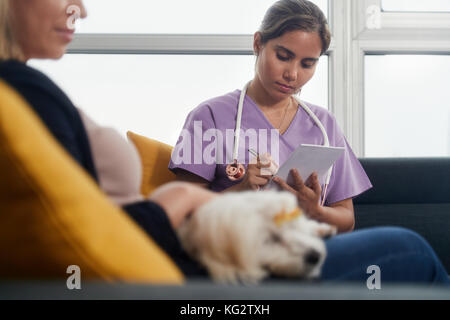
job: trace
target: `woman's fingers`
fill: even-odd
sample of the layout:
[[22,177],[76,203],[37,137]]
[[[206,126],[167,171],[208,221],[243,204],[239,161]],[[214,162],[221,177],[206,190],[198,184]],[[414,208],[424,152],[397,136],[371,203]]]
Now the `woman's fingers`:
[[268,161],[263,162],[261,161],[260,160],[258,157],[257,166],[259,169],[266,168],[270,168],[271,164],[271,162],[270,161],[266,162]]
[[302,190],[305,186],[305,185],[302,178],[301,177],[297,169],[291,169],[291,171],[290,171],[294,181],[294,183],[298,191]]
[[310,177],[308,180],[310,184],[312,189],[315,193],[315,194],[320,196],[322,191],[319,181],[318,176],[316,172],[314,172]]
[[301,193],[303,189],[304,191],[305,185],[300,175],[296,169],[291,169],[290,173],[291,173],[293,180],[293,186],[290,186],[287,182],[282,179],[278,177],[274,177],[273,180],[285,190],[292,192],[296,194]]
[[321,188],[317,173],[313,172],[307,180],[305,184],[297,169],[293,169],[292,168],[291,173],[293,176],[294,182],[299,191],[305,187],[307,187],[313,190],[315,194],[321,195]]
[[255,176],[250,179],[250,184],[253,185],[265,186],[269,181],[270,180],[266,177]]
[[273,180],[276,183],[284,190],[288,191],[292,193],[297,194],[297,191],[290,186],[282,179],[278,177],[274,177]]
[[[270,174],[270,171],[266,170],[267,168],[266,166],[262,166],[260,167],[257,165],[249,165],[248,167],[248,171],[249,175],[263,178],[268,179],[272,178],[272,174]],[[269,166],[270,168],[270,163]]]
[[262,157],[258,156],[250,161],[247,167],[247,184],[251,189],[255,190],[259,190],[259,188],[264,186],[268,184],[268,183],[272,178],[274,174],[271,169],[273,165],[272,161],[270,160],[270,156],[264,155]]
[[271,180],[273,176],[272,175],[262,174],[258,174],[260,175],[255,175],[255,177],[259,178],[264,179],[266,183],[270,181]]
[[270,159],[266,157],[261,157],[259,156],[255,158],[250,159],[249,166],[255,166],[258,168],[269,168],[271,165],[271,161]]

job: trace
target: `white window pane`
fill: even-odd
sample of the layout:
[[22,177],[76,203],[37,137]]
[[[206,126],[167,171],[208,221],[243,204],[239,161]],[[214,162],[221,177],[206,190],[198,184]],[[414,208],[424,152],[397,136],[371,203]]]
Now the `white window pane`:
[[427,1],[421,0],[382,0],[382,7],[384,11],[402,11],[409,12],[407,11],[414,12],[450,12],[450,0],[425,0]]
[[[74,103],[100,124],[116,128],[124,135],[129,130],[161,141],[171,145],[175,145],[188,113],[205,100],[242,88],[244,84],[253,78],[255,58],[251,56],[230,56],[158,55],[67,55],[59,62],[33,60],[31,65],[43,71],[65,90]],[[328,57],[323,56],[314,77],[305,87],[302,93],[302,98],[310,102],[327,107]]]
[[[165,34],[169,33],[188,34],[252,34],[258,29],[266,11],[275,1],[271,0],[187,0],[158,1],[138,0],[84,0],[85,5],[88,11],[88,18],[80,24],[79,31],[86,33],[154,33]],[[328,7],[328,0],[313,0],[326,14]]]
[[369,157],[417,157],[450,156],[450,56],[389,55],[384,56],[365,56],[365,155]]

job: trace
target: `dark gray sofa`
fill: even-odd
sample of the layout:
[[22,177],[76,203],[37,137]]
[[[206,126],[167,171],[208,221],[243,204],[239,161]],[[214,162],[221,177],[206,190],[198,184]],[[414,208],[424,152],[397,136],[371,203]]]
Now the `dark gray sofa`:
[[370,190],[355,199],[355,229],[359,229],[377,226],[401,226],[415,231],[424,237],[434,249],[450,274],[450,158],[366,158],[360,160],[374,187]]
[[[355,199],[356,229],[378,226],[399,226],[411,229],[419,233],[430,243],[448,270],[450,269],[450,158],[428,159],[367,159],[361,159],[362,164],[371,180],[374,188]],[[78,291],[69,291],[64,280],[50,283],[42,282],[0,282],[0,299],[152,299],[198,300],[233,299],[262,300],[285,299],[443,299],[450,300],[450,289],[412,285],[394,285],[382,284],[381,290],[369,290],[364,283],[308,283],[292,280],[266,283],[253,287],[220,286],[206,281],[189,281],[183,287],[171,286],[129,285],[110,285],[95,283],[82,283],[82,289]]]

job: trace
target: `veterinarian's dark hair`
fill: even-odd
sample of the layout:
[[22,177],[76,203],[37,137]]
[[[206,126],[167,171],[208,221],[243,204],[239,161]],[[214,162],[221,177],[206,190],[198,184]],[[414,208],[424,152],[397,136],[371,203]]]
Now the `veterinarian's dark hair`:
[[331,39],[331,35],[328,24],[324,14],[318,6],[311,2],[306,0],[280,0],[271,6],[266,13],[259,30],[261,37],[261,44],[263,45],[272,39],[277,38],[290,31],[299,30],[309,32],[317,32],[321,39],[322,43],[322,47],[321,56],[328,50]]

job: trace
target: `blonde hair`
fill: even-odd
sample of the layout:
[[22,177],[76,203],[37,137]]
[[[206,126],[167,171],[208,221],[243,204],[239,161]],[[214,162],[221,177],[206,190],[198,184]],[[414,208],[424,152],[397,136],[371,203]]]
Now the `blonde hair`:
[[22,51],[18,45],[14,40],[10,22],[10,3],[9,5],[10,0],[0,0],[0,60],[4,60],[13,59],[20,60],[24,58]]

